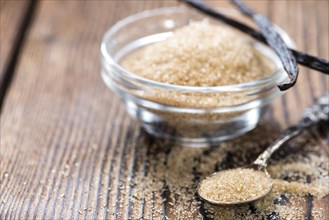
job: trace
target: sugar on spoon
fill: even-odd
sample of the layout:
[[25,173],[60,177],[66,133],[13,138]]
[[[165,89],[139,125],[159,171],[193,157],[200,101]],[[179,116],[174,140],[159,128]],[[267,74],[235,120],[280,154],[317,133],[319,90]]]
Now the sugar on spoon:
[[306,109],[298,124],[290,127],[284,131],[282,135],[262,153],[258,157],[253,163],[245,167],[226,170],[214,173],[204,179],[199,183],[197,191],[200,197],[207,202],[216,205],[235,205],[247,203],[260,199],[267,195],[272,190],[273,182],[266,169],[268,161],[272,154],[284,144],[301,133],[301,132],[323,120],[328,122],[329,116],[329,93],[325,93],[324,95],[320,96],[312,106]]

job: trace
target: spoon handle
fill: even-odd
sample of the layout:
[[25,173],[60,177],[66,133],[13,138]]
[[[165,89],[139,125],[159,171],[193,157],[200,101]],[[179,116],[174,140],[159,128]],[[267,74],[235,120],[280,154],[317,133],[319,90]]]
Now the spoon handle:
[[262,153],[258,157],[253,163],[254,164],[266,168],[268,160],[275,151],[285,143],[300,134],[303,130],[308,128],[318,123],[323,120],[328,122],[329,116],[329,93],[325,93],[324,95],[320,96],[312,106],[306,109],[300,120],[298,124],[290,127],[284,131],[282,135]]

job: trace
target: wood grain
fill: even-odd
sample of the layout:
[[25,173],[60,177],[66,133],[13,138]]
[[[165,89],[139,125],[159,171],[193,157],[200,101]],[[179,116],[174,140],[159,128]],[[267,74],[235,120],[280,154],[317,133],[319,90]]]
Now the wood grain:
[[[106,30],[118,20],[137,12],[153,8],[178,5],[177,1],[40,1],[35,15],[35,19],[26,39],[14,79],[6,97],[1,115],[0,194],[0,219],[164,219],[167,215],[168,219],[207,219],[206,211],[207,207],[195,197],[195,187],[200,178],[218,169],[242,165],[247,161],[251,161],[261,149],[276,137],[283,128],[297,121],[304,108],[310,104],[317,95],[328,90],[328,78],[316,72],[302,69],[296,86],[283,97],[275,101],[262,123],[252,132],[237,140],[226,142],[219,147],[199,149],[191,149],[177,146],[152,138],[141,129],[139,124],[127,115],[118,97],[105,86],[100,77],[99,43]],[[324,19],[328,14],[324,8],[329,6],[327,1],[301,1],[270,1],[260,4],[256,1],[247,1],[252,7],[270,16],[273,21],[286,30],[296,42],[299,49],[328,59],[328,19]],[[328,207],[329,197],[322,199],[307,197],[295,203],[302,208],[302,219],[321,209],[322,219],[327,219],[329,215]],[[313,132],[310,140],[328,150],[328,127],[324,125],[322,129]],[[226,1],[209,1],[210,5],[230,7]],[[258,149],[249,148],[255,145],[260,145]]]
[[34,1],[8,1],[2,0],[0,6],[0,37],[1,41],[0,52],[0,112],[2,106],[5,95],[7,90],[10,86],[15,70],[16,64],[19,58],[20,50],[24,42],[25,35],[28,29],[33,14],[35,3]]
[[28,1],[1,1],[0,8],[0,38],[1,42],[0,53],[0,84],[2,81],[5,67],[8,63],[10,59],[10,55],[15,43],[15,40],[17,37],[24,13],[28,5]]

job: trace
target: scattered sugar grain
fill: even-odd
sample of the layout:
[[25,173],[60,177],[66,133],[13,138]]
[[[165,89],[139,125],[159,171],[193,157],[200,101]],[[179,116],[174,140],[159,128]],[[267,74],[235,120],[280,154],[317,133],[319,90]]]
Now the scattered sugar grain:
[[[143,166],[136,166],[135,175],[131,180],[134,184],[131,189],[133,207],[145,206],[145,211],[142,216],[139,211],[132,211],[131,215],[133,219],[145,218],[152,216],[165,216],[155,212],[165,205],[168,219],[203,219],[200,210],[204,210],[205,215],[212,219],[224,220],[233,219],[303,219],[305,215],[305,208],[300,204],[305,204],[304,193],[308,192],[315,196],[327,195],[327,189],[319,187],[327,181],[329,176],[329,160],[321,147],[311,146],[306,138],[304,142],[298,138],[298,145],[293,147],[293,154],[285,154],[276,161],[273,157],[268,169],[275,180],[272,191],[264,198],[250,204],[236,207],[219,207],[198,201],[195,194],[198,181],[196,177],[204,177],[217,170],[228,169],[227,164],[236,167],[247,164],[273,140],[273,128],[261,126],[250,133],[234,140],[223,143],[218,147],[199,149],[193,149],[170,145],[165,143],[161,144],[161,149],[153,145],[149,149],[145,147],[146,142],[142,138],[138,152],[136,156],[137,163]],[[320,219],[324,220],[325,216],[321,215],[321,208],[315,206],[312,210],[313,219]],[[294,172],[301,177],[299,182],[283,179]],[[287,186],[296,183],[308,186],[301,191]],[[318,194],[307,187],[318,187],[322,193]],[[286,204],[274,202],[283,198],[287,200]],[[306,175],[311,177],[311,183],[305,183]],[[151,211],[150,203],[154,204],[155,210]],[[166,203],[162,202],[165,193]]]

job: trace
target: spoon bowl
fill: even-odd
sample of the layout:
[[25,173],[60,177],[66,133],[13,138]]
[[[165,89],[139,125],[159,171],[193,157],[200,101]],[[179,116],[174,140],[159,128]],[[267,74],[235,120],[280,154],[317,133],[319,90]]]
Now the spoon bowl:
[[272,144],[263,152],[261,153],[253,163],[245,167],[226,170],[215,173],[207,177],[200,182],[198,186],[197,191],[201,199],[202,199],[209,203],[216,205],[237,205],[252,202],[260,199],[266,196],[273,189],[273,181],[268,173],[266,169],[268,160],[274,152],[287,142],[298,135],[303,131],[308,128],[319,123],[321,121],[328,121],[329,117],[329,93],[326,93],[318,98],[314,105],[306,109],[298,124],[290,127]]
[[[269,193],[270,193],[273,187],[273,182],[270,176],[264,168],[258,165],[254,164],[249,164],[251,165],[241,168],[231,169],[214,173],[202,180],[199,184],[197,190],[199,197],[203,200],[211,204],[216,205],[222,205],[226,206],[233,205],[238,205],[255,201],[260,199],[264,197]],[[228,184],[221,189],[219,182],[221,180],[221,176],[224,172],[237,173],[245,171],[248,171],[244,177],[248,180],[242,180],[240,179]],[[232,192],[226,192],[232,190],[228,190],[224,193],[229,193],[232,198],[228,199],[222,199],[214,198],[216,194],[215,191],[213,195],[205,194],[205,187],[213,191],[217,190],[221,191],[225,188],[229,187],[230,189],[239,188],[243,190],[232,196]],[[255,185],[256,188],[252,189],[250,185],[246,187],[246,184],[251,181],[256,181],[259,183],[258,187]],[[262,177],[256,180],[252,174],[253,170],[258,177]],[[250,193],[251,196],[245,197],[247,193]],[[216,186],[210,189],[209,185]],[[259,186],[262,184],[262,187]],[[218,195],[217,196],[222,197]]]

